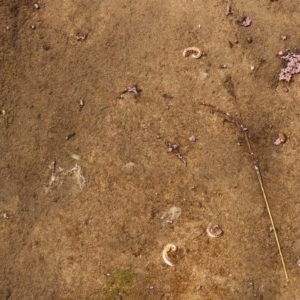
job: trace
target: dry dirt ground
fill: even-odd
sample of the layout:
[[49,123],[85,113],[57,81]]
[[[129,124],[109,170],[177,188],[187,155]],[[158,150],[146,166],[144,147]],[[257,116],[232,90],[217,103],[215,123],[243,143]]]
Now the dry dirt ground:
[[[1,70],[0,197],[0,299],[260,299],[296,299],[300,294],[300,267],[296,264],[300,257],[299,147],[300,75],[296,75],[290,84],[277,81],[282,62],[277,55],[278,51],[300,47],[300,9],[298,0],[227,1],[215,0],[134,1],[116,0],[41,0],[37,9],[31,0],[1,0],[0,5]],[[290,281],[286,281],[271,225],[253,165],[242,133],[220,115],[201,105],[202,101],[215,105],[239,118],[239,109],[249,133],[250,141],[259,163]],[[166,265],[162,259],[162,250],[167,243],[174,243],[178,249],[169,255],[174,267]],[[199,59],[183,57],[182,52],[188,46],[198,46],[205,54]],[[213,221],[225,232],[221,238],[209,238],[205,228]],[[276,147],[273,143],[278,132],[284,132],[288,138],[285,144]],[[243,27],[238,21],[247,16],[253,21],[250,27]],[[136,84],[140,90],[138,95],[123,90]],[[167,213],[174,206],[182,211],[173,218]],[[167,152],[170,145],[179,144],[179,151]],[[227,4],[232,6],[232,15],[224,16]],[[77,41],[77,34],[87,35],[87,39]],[[196,142],[188,140],[194,134]],[[188,163],[182,163],[180,154]]]

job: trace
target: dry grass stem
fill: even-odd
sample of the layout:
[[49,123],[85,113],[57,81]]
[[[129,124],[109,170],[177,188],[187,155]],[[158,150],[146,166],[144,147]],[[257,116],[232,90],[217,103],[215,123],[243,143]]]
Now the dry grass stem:
[[[285,263],[280,244],[274,222],[272,214],[270,208],[268,200],[263,183],[261,172],[259,166],[258,161],[252,150],[247,127],[244,126],[241,114],[238,105],[237,106],[239,113],[239,120],[236,119],[232,114],[225,111],[211,104],[201,102],[200,104],[204,106],[208,107],[214,112],[216,112],[225,116],[225,120],[237,126],[243,135],[246,142],[248,150],[250,154],[256,174],[260,187],[265,203],[274,234],[277,246],[282,264],[285,275],[287,282],[289,279]],[[230,77],[225,83],[227,88],[227,89],[231,95],[235,100],[237,105],[237,100],[235,94],[233,84]]]

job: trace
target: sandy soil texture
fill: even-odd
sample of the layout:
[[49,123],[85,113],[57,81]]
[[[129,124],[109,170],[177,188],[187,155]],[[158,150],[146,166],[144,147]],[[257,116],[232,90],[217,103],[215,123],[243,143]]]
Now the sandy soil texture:
[[[0,105],[0,260],[0,299],[10,300],[45,299],[189,299],[285,299],[296,299],[300,294],[300,195],[299,191],[300,163],[298,150],[300,143],[300,75],[295,75],[289,84],[279,80],[279,73],[285,62],[277,55],[280,50],[297,52],[300,47],[300,1],[292,0],[233,1],[211,0],[140,1],[136,0],[39,0],[1,0],[0,5],[0,80],[1,84]],[[255,161],[259,166],[277,231],[289,278],[287,283],[266,207],[243,132],[233,124],[235,119],[247,132]],[[182,54],[187,47],[198,47],[203,55],[197,59],[191,56]],[[285,143],[274,144],[280,132],[287,138]],[[203,102],[217,107],[232,117],[214,111],[213,107],[203,106]],[[208,236],[207,228],[210,224],[210,235],[221,233],[219,237]],[[165,256],[169,265],[163,261],[162,252],[167,245]],[[231,14],[225,15],[228,4]]]

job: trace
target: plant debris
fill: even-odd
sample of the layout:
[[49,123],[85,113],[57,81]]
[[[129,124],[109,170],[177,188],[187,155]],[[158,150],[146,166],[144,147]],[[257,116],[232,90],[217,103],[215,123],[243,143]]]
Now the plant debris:
[[125,89],[119,93],[119,95],[115,98],[118,99],[123,99],[123,95],[127,93],[130,93],[134,95],[135,96],[139,96],[142,91],[136,84],[129,86]]
[[187,163],[187,162],[183,156],[180,152],[179,148],[179,144],[175,143],[171,144],[169,144],[168,148],[168,152],[171,153],[173,153],[186,167]]
[[141,90],[136,86],[138,85],[132,85],[134,86],[130,86],[126,88],[126,91],[130,93],[132,93],[136,95],[138,95]]
[[248,27],[251,26],[252,22],[252,21],[249,17],[245,17],[241,19],[243,20],[240,21],[240,25],[244,27]]
[[174,206],[173,206],[166,212],[164,212],[161,218],[162,220],[166,220],[166,224],[167,223],[171,224],[180,217],[181,213],[181,208]]
[[232,14],[232,10],[230,5],[227,5],[225,12],[225,15],[228,16]]
[[280,58],[284,60],[287,64],[286,67],[281,69],[279,76],[279,80],[290,82],[293,76],[294,75],[300,73],[300,53],[296,53],[290,52],[284,54],[283,52],[279,52]]
[[77,184],[79,185],[80,190],[82,190],[86,184],[86,180],[84,176],[83,175],[82,169],[79,165],[75,164],[74,168],[69,169],[65,169],[60,167],[56,168],[56,160],[52,161],[49,167],[51,171],[51,175],[48,186],[46,189],[46,194],[48,194],[54,187],[58,188],[62,185],[65,178],[66,177],[74,175],[75,179],[77,180]]

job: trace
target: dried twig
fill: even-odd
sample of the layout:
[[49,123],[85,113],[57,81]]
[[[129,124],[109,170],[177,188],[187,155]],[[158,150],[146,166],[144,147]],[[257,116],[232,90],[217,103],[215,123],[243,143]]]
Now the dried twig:
[[169,153],[173,153],[185,166],[187,165],[187,161],[186,160],[180,152],[179,147],[180,146],[176,143],[172,143],[174,144],[169,144],[168,151]]
[[240,109],[239,108],[235,92],[233,83],[230,76],[225,80],[225,85],[230,95],[234,98],[235,102],[238,112],[239,116],[239,120],[237,119],[231,114],[219,108],[214,105],[202,102],[199,104],[211,108],[213,112],[216,112],[225,116],[225,120],[230,122],[237,126],[243,135],[247,145],[248,150],[250,154],[255,172],[258,180],[259,184],[265,203],[274,234],[282,264],[285,275],[287,282],[289,279],[287,272],[285,263],[282,252],[277,233],[270,208],[267,196],[265,190],[260,169],[259,166],[258,161],[252,149],[250,141],[248,129],[243,125],[243,121]]

